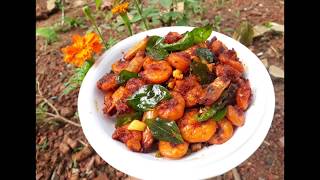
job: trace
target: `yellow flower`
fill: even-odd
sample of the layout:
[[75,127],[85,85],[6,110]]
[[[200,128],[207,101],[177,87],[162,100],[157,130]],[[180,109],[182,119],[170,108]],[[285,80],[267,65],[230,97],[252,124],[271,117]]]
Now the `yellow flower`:
[[114,6],[116,7],[113,7],[111,11],[112,11],[113,14],[119,14],[127,12],[129,4],[130,3],[126,2],[121,4]]
[[99,40],[99,36],[94,33],[90,33],[82,37],[79,35],[74,35],[72,38],[73,44],[64,48],[62,48],[62,52],[64,53],[64,60],[65,62],[70,63],[78,67],[82,66],[83,63],[87,60],[91,59],[93,55],[93,53],[100,53],[102,49],[102,45]]

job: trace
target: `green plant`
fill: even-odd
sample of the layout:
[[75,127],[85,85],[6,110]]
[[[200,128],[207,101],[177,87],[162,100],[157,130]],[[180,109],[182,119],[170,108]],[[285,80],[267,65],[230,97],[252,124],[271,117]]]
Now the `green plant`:
[[[135,7],[137,8],[137,11],[139,15],[143,22],[145,29],[147,29],[148,31],[149,27],[148,24],[146,20],[146,18],[147,17],[143,16],[142,5],[141,0],[139,3],[138,0],[134,0]],[[138,5],[141,4],[141,7]]]
[[215,6],[218,8],[220,8],[224,7],[225,3],[229,0],[216,0],[215,2]]
[[50,44],[58,40],[58,36],[56,32],[53,27],[40,27],[42,28],[37,28],[36,31],[36,36],[44,37],[46,40],[46,44]]
[[120,15],[120,18],[121,16],[123,22],[127,28],[128,31],[130,35],[134,35],[133,34],[131,26],[131,22],[128,16],[128,12],[129,4],[128,2],[120,3],[119,1],[115,1],[112,10],[111,9],[112,14],[119,15]]
[[48,110],[48,108],[45,102],[42,102],[37,106],[36,111],[36,121],[39,122],[46,118],[46,113]]
[[83,10],[84,13],[90,22],[91,22],[95,29],[98,33],[100,37],[100,38],[104,45],[107,50],[108,48],[107,43],[105,41],[100,30],[97,25],[95,20],[92,15],[90,8],[86,5],[87,6],[84,6],[82,10]]
[[75,71],[74,75],[71,77],[67,83],[65,83],[66,88],[63,91],[62,95],[64,95],[68,94],[72,91],[79,87],[81,84],[86,74],[89,70],[93,64],[93,62],[91,61],[85,61],[84,66],[83,64],[80,68],[76,68]]
[[241,23],[234,32],[233,37],[236,41],[237,40],[243,44],[247,46],[248,46],[252,43],[254,35],[254,33],[253,26],[247,21],[245,21]]
[[95,0],[96,10],[99,10],[100,9],[102,4],[102,0]]
[[56,0],[55,3],[57,7],[61,10],[61,26],[65,25],[64,24],[65,17],[65,13],[64,0]]
[[213,26],[214,30],[220,32],[220,27],[222,19],[220,15],[216,15],[214,18],[214,21]]

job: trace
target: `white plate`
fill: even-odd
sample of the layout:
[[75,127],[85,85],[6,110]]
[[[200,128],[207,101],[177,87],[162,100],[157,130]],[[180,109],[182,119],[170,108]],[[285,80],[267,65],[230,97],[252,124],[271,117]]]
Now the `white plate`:
[[125,173],[140,179],[159,179],[163,180],[174,179],[204,179],[220,175],[230,170],[240,164],[252,155],[262,143],[267,134],[272,122],[275,105],[275,98],[273,84],[267,71],[256,55],[252,53],[249,49],[237,41],[227,36],[217,32],[212,32],[210,39],[215,36],[226,45],[229,49],[234,48],[239,58],[245,66],[246,70],[246,76],[250,82],[253,94],[253,102],[246,113],[245,125],[237,130],[231,139],[222,145],[212,145],[179,160],[171,160],[163,158],[156,158],[153,153],[146,154],[132,152],[122,143],[112,139],[112,134],[115,129],[113,120],[107,118],[102,112],[104,95],[96,87],[96,83],[103,75],[111,70],[111,64],[123,56],[122,52],[126,52],[130,48],[136,43],[141,40],[147,35],[155,35],[164,36],[171,31],[182,33],[187,31],[191,31],[193,27],[176,26],[178,27],[165,27],[142,32],[127,38],[118,43],[102,55],[88,72],[83,82],[79,93],[78,102],[78,108],[79,116],[84,133],[89,142],[96,152],[108,163],[115,168]]

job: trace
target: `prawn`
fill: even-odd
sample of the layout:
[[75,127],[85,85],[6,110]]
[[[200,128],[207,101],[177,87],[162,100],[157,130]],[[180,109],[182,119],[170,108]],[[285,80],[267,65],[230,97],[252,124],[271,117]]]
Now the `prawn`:
[[198,112],[196,109],[192,109],[185,113],[185,114],[182,119],[181,118],[178,122],[178,126],[180,130],[181,134],[183,138],[184,139],[190,143],[206,142],[207,141],[213,136],[216,131],[216,122],[210,119],[204,122],[198,122],[196,119]]
[[158,147],[159,149],[160,154],[165,157],[173,159],[178,159],[182,157],[187,153],[188,149],[189,143],[185,142],[181,144],[173,144],[169,142],[163,141],[159,141]]
[[176,53],[171,53],[166,59],[170,64],[173,67],[177,69],[183,71],[181,72],[186,72],[189,68],[191,62],[187,53],[181,52],[174,52]]
[[227,107],[227,111],[226,115],[227,119],[231,121],[233,125],[238,126],[243,126],[245,118],[244,112],[238,107],[236,106],[228,105]]
[[113,132],[112,138],[122,142],[126,144],[127,147],[131,150],[136,152],[140,152],[141,150],[142,131],[128,130],[128,128],[129,125],[128,124],[117,128],[114,133]]
[[199,100],[203,95],[204,91],[201,86],[197,80],[195,76],[190,76],[182,80],[176,80],[175,85],[173,90],[180,93],[183,97],[184,98],[186,107],[191,107],[197,104]]
[[183,116],[184,112],[185,105],[185,101],[181,94],[177,92],[171,91],[170,93],[172,97],[171,99],[160,102],[158,106],[156,108],[157,115],[161,118],[173,121],[177,120]]
[[156,61],[150,60],[148,57],[148,62],[143,64],[144,70],[140,74],[141,77],[149,83],[160,84],[164,82],[169,79],[172,73],[172,68],[168,62],[166,61]]
[[107,91],[116,89],[118,86],[116,78],[117,78],[117,75],[113,73],[109,73],[105,75],[97,82],[97,85],[98,89],[99,89],[106,92]]
[[237,89],[236,94],[236,102],[238,106],[239,107],[243,110],[246,110],[248,107],[250,103],[251,97],[251,90],[250,85],[248,80],[240,80],[240,87]]
[[223,75],[222,77],[218,77],[210,84],[209,84],[205,90],[204,96],[200,98],[200,103],[208,106],[212,104],[220,97],[223,92],[229,85],[231,81],[225,77]]
[[229,140],[232,137],[233,133],[233,128],[232,124],[229,120],[225,119],[218,121],[218,132],[209,139],[208,143],[211,144],[222,144]]

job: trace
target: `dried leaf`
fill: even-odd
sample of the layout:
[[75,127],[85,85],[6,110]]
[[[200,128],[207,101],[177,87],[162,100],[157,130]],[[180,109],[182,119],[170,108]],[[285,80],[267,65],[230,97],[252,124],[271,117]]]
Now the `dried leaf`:
[[245,21],[246,22],[242,22],[238,28],[236,30],[233,35],[233,38],[238,41],[247,46],[248,46],[252,43],[253,39],[254,33],[253,27],[249,22]]

